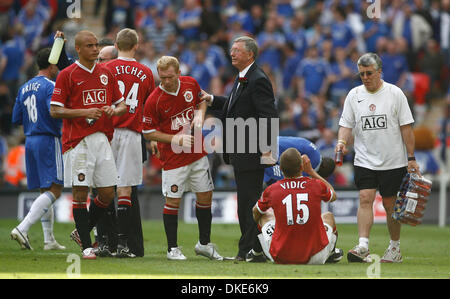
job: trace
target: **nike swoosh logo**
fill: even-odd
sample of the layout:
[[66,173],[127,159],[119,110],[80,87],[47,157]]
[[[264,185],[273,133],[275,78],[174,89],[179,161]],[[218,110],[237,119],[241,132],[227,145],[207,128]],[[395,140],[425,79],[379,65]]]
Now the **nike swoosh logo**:
[[167,113],[172,109],[170,108],[166,110],[165,111],[164,109],[165,113]]
[[77,84],[78,86],[84,83],[86,81],[80,81],[82,82],[77,82]]
[[362,102],[363,101],[364,101],[364,99],[362,100],[358,100],[358,103]]

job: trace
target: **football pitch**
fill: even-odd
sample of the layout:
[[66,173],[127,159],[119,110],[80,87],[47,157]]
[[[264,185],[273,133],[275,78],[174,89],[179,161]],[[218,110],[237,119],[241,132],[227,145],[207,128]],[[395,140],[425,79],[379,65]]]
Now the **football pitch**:
[[[183,261],[167,261],[166,256],[166,239],[162,221],[144,221],[143,226],[145,245],[145,257],[132,259],[104,258],[99,257],[95,260],[81,260],[79,247],[69,239],[69,234],[75,228],[73,223],[55,223],[54,232],[58,242],[68,248],[62,251],[43,251],[43,235],[40,223],[36,223],[29,232],[30,241],[35,251],[22,250],[15,241],[10,240],[10,231],[17,225],[19,221],[2,219],[0,223],[0,279],[26,278],[30,279],[51,278],[99,278],[190,279],[272,279],[343,278],[450,278],[450,227],[440,228],[435,225],[421,225],[414,227],[404,225],[402,229],[401,248],[403,256],[403,264],[380,264],[377,258],[382,256],[389,242],[386,224],[374,224],[370,239],[370,249],[375,261],[370,264],[348,263],[345,254],[357,243],[357,228],[355,224],[338,224],[338,247],[344,250],[344,257],[339,263],[316,266],[308,265],[278,265],[268,262],[263,264],[228,261],[211,261],[194,253],[194,249],[198,236],[196,224],[179,223],[178,243],[189,260]],[[236,254],[239,235],[239,228],[237,224],[213,224],[211,241],[217,245],[220,254],[230,258]]]

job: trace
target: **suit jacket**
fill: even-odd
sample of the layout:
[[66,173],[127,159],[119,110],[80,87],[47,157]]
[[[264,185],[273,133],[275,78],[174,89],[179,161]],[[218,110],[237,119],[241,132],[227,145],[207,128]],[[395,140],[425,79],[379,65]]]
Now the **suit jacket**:
[[[232,164],[236,171],[240,171],[262,169],[270,165],[261,164],[261,149],[266,153],[267,149],[261,148],[262,144],[272,148],[272,143],[276,141],[277,136],[272,136],[271,132],[272,124],[272,119],[275,120],[278,128],[278,112],[275,106],[275,98],[271,82],[263,70],[254,63],[250,68],[245,76],[248,82],[239,84],[239,88],[236,90],[238,83],[238,78],[236,78],[231,94],[227,97],[221,96],[215,96],[210,109],[221,111],[221,117],[223,129],[223,156],[225,163]],[[266,130],[266,140],[260,140],[260,131]],[[245,137],[240,137],[238,131],[243,134],[245,129]],[[255,128],[255,124],[257,132],[248,129],[251,127]],[[233,95],[230,107],[228,108],[231,95]],[[266,120],[260,122],[261,118]],[[234,134],[229,132],[234,130]]]

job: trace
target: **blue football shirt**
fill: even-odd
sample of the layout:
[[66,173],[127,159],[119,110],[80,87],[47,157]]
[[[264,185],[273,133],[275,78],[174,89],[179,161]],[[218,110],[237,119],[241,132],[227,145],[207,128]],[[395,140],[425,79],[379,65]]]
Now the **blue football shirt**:
[[12,123],[24,125],[23,126],[25,136],[40,135],[52,135],[57,137],[61,137],[62,120],[52,118],[50,115],[50,102],[53,92],[55,82],[43,76],[37,76],[26,82],[19,90],[13,110]]
[[[279,157],[287,149],[292,147],[297,149],[302,155],[305,154],[309,157],[311,162],[312,168],[317,171],[320,165],[322,158],[320,152],[314,143],[307,139],[299,137],[285,136],[279,136],[278,139],[279,153]],[[271,167],[266,168],[264,175],[264,183],[270,184],[276,181],[280,180],[284,178],[279,166],[279,158],[278,159],[277,164]]]

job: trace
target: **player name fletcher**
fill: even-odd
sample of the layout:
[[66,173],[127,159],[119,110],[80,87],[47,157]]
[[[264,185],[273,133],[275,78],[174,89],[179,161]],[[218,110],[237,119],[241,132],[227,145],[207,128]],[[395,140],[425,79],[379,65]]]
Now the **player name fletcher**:
[[120,65],[115,67],[116,72],[115,76],[122,74],[130,74],[135,76],[143,82],[147,77],[143,72],[142,70],[132,66],[128,65]]

